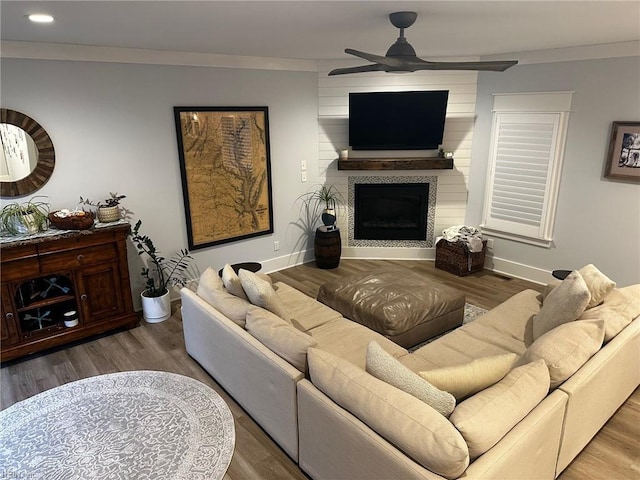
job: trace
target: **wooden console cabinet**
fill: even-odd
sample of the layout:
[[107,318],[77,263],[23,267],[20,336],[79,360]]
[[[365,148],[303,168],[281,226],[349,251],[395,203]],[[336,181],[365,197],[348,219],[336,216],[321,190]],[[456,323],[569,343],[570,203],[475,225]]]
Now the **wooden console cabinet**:
[[[0,334],[1,360],[6,361],[118,328],[136,326],[139,319],[133,309],[126,250],[126,242],[130,227],[127,223],[81,231],[61,231],[60,235],[49,235],[4,243],[0,247],[1,303]],[[65,327],[63,314],[77,312],[78,326]]]

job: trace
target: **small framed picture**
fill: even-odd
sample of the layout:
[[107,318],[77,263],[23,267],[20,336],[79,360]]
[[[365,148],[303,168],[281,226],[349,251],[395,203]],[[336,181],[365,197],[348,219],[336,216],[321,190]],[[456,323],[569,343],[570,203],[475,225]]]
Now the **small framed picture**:
[[609,149],[607,157],[604,176],[611,179],[621,180],[640,183],[640,122],[631,122],[613,121],[612,126]]

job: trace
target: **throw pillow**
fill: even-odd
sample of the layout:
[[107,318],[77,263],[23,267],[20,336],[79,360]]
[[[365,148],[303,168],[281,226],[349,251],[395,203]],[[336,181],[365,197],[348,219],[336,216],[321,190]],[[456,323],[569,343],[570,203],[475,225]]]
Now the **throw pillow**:
[[197,293],[200,295],[200,290],[204,291],[202,292],[213,290],[222,290],[224,287],[223,282],[219,275],[215,271],[212,267],[208,267],[201,275],[199,280]]
[[600,319],[604,321],[605,334],[604,341],[608,342],[624,329],[628,325],[640,314],[640,284],[615,289],[607,296],[602,304],[587,310],[580,316],[578,320],[585,320]]
[[228,292],[240,298],[247,300],[247,296],[244,291],[242,286],[238,275],[228,263],[223,267],[222,274],[222,280],[224,285]]
[[509,353],[479,358],[465,364],[419,372],[420,376],[435,387],[450,393],[459,400],[478,392],[494,384],[503,378],[511,369],[518,356],[514,353]]
[[578,270],[584,280],[592,298],[587,306],[588,309],[594,307],[600,304],[604,299],[615,287],[616,283],[600,272],[593,264],[589,264]]
[[464,472],[470,462],[467,445],[460,434],[448,420],[432,408],[413,396],[394,387],[372,376],[362,369],[347,361],[316,348],[309,348],[308,357],[310,377],[314,385],[339,405],[351,413],[414,460],[429,470],[447,478],[457,478]]
[[533,334],[534,341],[545,333],[562,324],[575,320],[584,312],[591,298],[587,286],[579,272],[573,271],[555,288],[548,294],[538,314],[534,316],[532,320]]
[[262,343],[268,348],[302,372],[306,372],[307,368],[307,350],[311,347],[317,346],[317,342],[310,336],[300,331],[276,315],[259,307],[251,305],[247,310],[246,323],[246,328],[248,332]]
[[412,371],[387,352],[377,343],[373,341],[367,346],[366,363],[366,371],[375,377],[408,393],[421,400],[446,417],[450,415],[455,407],[456,401],[452,394],[438,389]]
[[549,374],[543,359],[514,369],[505,376],[501,381],[464,401],[458,405],[452,414],[450,420],[462,435],[467,443],[471,459],[478,457],[498,443],[503,437],[545,398],[549,390]]
[[551,291],[561,284],[561,280],[554,279],[554,280],[546,285],[545,288],[541,294],[542,299],[541,303],[544,303],[544,301]]
[[531,344],[516,364],[521,365],[543,359],[549,371],[551,388],[556,388],[575,373],[583,364],[601,348],[604,337],[604,323],[601,319],[592,321],[576,321],[561,325],[546,333]]
[[291,318],[282,301],[278,296],[273,287],[270,283],[262,279],[252,272],[242,269],[238,273],[242,287],[252,304],[263,308],[275,314],[291,324]]
[[223,283],[216,271],[209,267],[201,275],[197,290],[197,295],[235,323],[244,329],[247,310],[250,304],[247,300],[237,297],[227,292],[223,285]]

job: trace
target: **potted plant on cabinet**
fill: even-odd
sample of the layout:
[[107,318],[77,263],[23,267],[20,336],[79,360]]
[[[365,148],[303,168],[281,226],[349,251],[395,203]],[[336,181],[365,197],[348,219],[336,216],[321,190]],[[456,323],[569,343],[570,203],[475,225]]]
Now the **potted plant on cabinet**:
[[4,230],[12,235],[37,233],[46,230],[48,226],[49,203],[43,200],[36,200],[39,198],[48,198],[41,196],[37,196],[23,203],[13,202],[4,206],[0,212],[0,222]]
[[169,318],[171,314],[170,293],[170,286],[184,287],[190,279],[186,276],[192,266],[193,258],[186,249],[179,250],[171,259],[166,259],[156,248],[152,240],[146,235],[140,234],[141,220],[138,220],[131,233],[131,237],[138,250],[139,255],[146,255],[148,259],[148,265],[143,267],[141,273],[146,282],[145,287],[141,295],[144,319],[149,323],[156,323],[161,322]]
[[80,197],[80,203],[92,206],[97,207],[97,215],[98,221],[105,223],[116,221],[121,218],[121,212],[120,201],[127,197],[124,195],[119,195],[116,193],[110,192],[110,197],[100,202],[93,202],[87,198]]

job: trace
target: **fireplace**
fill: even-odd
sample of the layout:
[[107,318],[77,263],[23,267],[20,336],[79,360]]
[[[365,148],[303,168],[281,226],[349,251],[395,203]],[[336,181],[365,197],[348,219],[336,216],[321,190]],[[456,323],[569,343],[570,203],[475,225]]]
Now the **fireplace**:
[[429,194],[429,183],[390,183],[368,184],[354,184],[354,240],[414,240],[423,241],[427,239],[427,225]]

